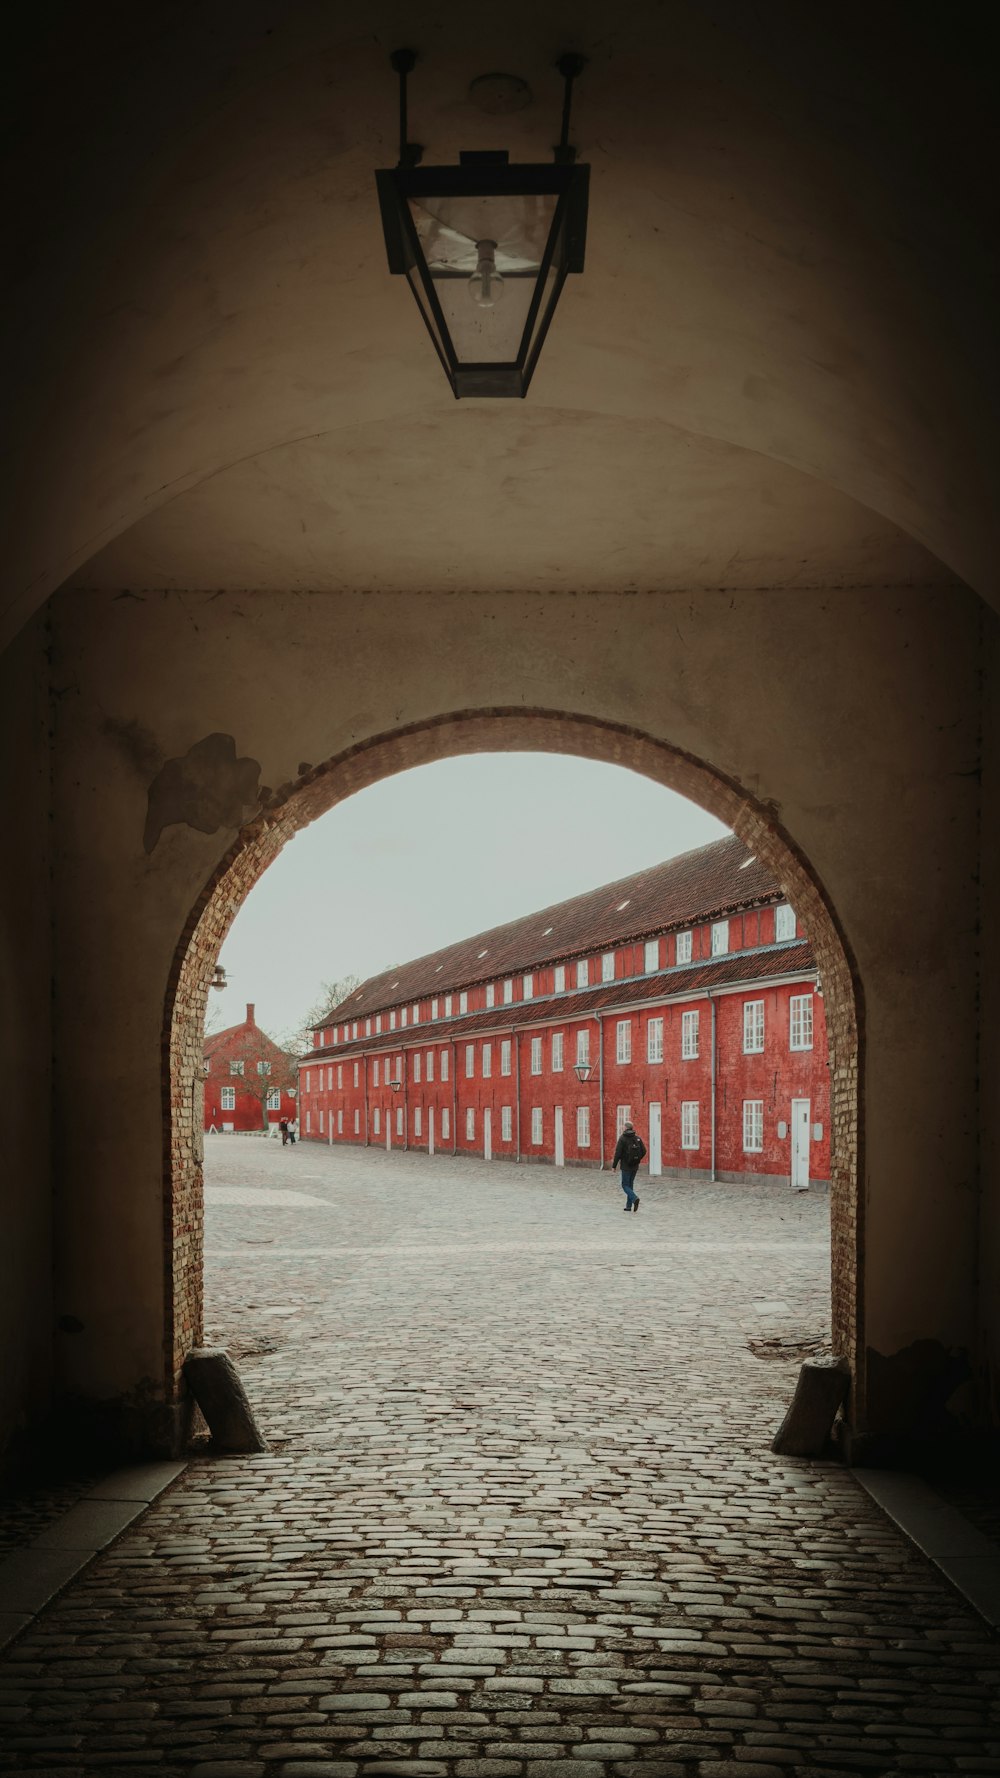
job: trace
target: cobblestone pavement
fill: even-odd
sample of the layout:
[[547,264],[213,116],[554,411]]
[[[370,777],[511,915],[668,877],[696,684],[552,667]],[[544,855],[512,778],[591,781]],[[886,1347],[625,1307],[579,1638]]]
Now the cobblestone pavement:
[[99,1772],[199,1778],[516,1778],[837,1778],[860,1773],[1000,1773],[996,1644],[841,1468],[774,1458],[767,1444],[791,1390],[795,1366],[752,1357],[747,1340],[821,1335],[826,1322],[827,1207],[823,1193],[641,1181],[641,1213],[625,1219],[618,1184],[591,1173],[221,1139],[209,1144],[209,1333],[234,1346],[273,1450],[255,1459],[200,1460],[14,1644],[3,1664],[3,1771],[64,1778]]

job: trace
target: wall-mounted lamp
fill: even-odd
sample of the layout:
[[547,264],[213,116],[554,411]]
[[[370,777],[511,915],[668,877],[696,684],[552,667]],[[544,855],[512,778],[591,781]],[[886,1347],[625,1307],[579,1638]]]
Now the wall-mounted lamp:
[[574,1071],[581,1082],[585,1082],[589,1080],[592,1072],[592,1065],[587,1062],[578,1062],[574,1067]]

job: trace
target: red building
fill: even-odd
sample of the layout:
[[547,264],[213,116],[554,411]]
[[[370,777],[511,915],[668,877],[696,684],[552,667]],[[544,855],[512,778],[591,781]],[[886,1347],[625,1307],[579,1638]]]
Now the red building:
[[307,1139],[608,1167],[622,1123],[631,1119],[647,1144],[649,1172],[729,1179],[781,1179],[799,1186],[829,1178],[829,1083],[822,1001],[810,947],[772,877],[732,835],[635,875],[496,928],[368,980],[314,1029],[312,1054],[300,1062],[301,1134]]
[[254,1004],[249,1003],[244,1022],[205,1038],[203,1050],[204,1086],[204,1129],[226,1132],[260,1130],[278,1122],[281,1117],[295,1118],[297,1111],[294,1060],[256,1024]]

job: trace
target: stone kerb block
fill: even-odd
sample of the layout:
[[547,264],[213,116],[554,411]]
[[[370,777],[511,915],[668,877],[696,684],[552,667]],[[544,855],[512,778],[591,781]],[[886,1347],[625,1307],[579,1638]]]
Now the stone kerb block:
[[252,1408],[232,1360],[224,1349],[196,1348],[189,1352],[183,1367],[184,1377],[209,1427],[213,1448],[220,1451],[250,1453],[264,1452],[267,1447],[256,1421]]
[[820,1457],[826,1451],[835,1417],[846,1398],[851,1379],[850,1367],[847,1359],[842,1357],[818,1357],[805,1360],[801,1366],[793,1398],[770,1449],[777,1454],[801,1457]]

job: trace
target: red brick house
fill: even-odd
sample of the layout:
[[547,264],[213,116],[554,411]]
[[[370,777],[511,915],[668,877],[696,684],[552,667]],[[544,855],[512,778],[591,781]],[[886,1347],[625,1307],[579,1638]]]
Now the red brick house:
[[650,1172],[730,1180],[785,1179],[800,1187],[829,1177],[829,1082],[823,1005],[810,945],[772,877],[733,835],[644,871],[461,942],[366,981],[313,1031],[313,1053],[300,1062],[301,1135],[311,1140],[382,1145],[570,1165],[609,1166],[622,1123],[631,1119],[647,1144]]
[[260,1130],[278,1122],[282,1116],[293,1118],[297,1113],[294,1061],[256,1024],[254,1003],[248,1003],[244,1022],[205,1037],[203,1050],[204,1084],[204,1130],[241,1131]]

